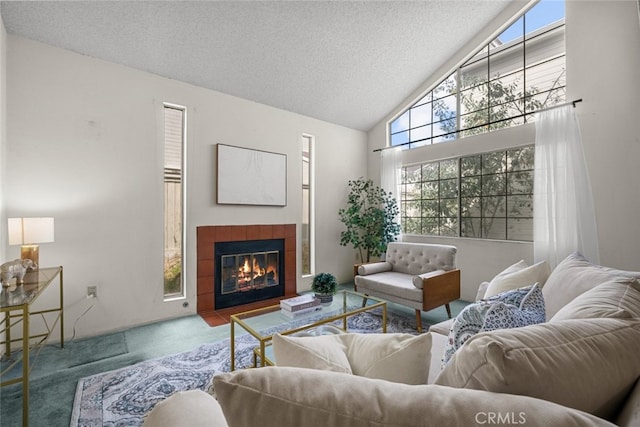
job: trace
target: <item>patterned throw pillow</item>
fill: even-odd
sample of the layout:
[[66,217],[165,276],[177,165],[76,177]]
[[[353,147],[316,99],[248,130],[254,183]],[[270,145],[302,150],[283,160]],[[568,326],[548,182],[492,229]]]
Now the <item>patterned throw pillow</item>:
[[[496,295],[467,306],[460,312],[454,321],[448,336],[442,361],[442,366],[446,365],[455,352],[470,338],[480,332],[486,331],[524,326],[530,324],[545,322],[544,303],[541,288],[536,284]],[[487,323],[487,316],[491,317]]]
[[485,314],[491,307],[493,303],[481,301],[476,303],[468,305],[458,314],[453,323],[449,332],[442,361],[442,366],[446,365],[455,352],[470,338],[478,333],[483,326]]
[[482,301],[491,303],[500,302],[516,306],[520,306],[523,300],[530,292],[533,289],[534,285],[530,285],[525,287],[519,288],[514,290],[506,291],[497,295],[486,298],[485,297]]
[[492,305],[490,309],[485,314],[484,323],[480,332],[521,327],[545,322],[545,306],[542,291],[536,283],[522,300],[519,306],[503,302],[498,302]]

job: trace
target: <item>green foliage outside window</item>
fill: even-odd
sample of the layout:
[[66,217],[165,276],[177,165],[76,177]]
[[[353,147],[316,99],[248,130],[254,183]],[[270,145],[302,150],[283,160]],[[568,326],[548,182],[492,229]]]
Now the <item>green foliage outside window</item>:
[[164,295],[173,295],[180,294],[182,290],[181,278],[182,268],[181,258],[178,256],[174,257],[165,261],[164,276]]
[[510,150],[487,153],[412,166],[403,168],[401,206],[403,233],[414,234],[531,241],[532,237],[534,147],[527,146]]
[[566,61],[564,11],[564,2],[555,0],[541,0],[512,22],[503,32],[490,42],[479,47],[466,61],[390,123],[389,136],[391,146],[401,145],[410,149],[518,125],[531,121],[534,112],[557,104],[566,100],[566,80],[565,65]]
[[[563,80],[565,73],[564,68],[553,82],[550,89],[543,92],[534,85],[522,91],[521,76],[511,79],[503,79],[499,78],[489,81],[487,79],[474,76],[467,79],[467,89],[460,91],[460,136],[464,137],[521,124],[526,121],[526,114],[558,104],[565,99]],[[447,101],[446,95],[456,95],[458,91],[454,79],[447,79],[439,86],[441,94],[446,96],[433,101],[433,108],[434,116],[438,118],[443,133],[451,134],[444,138],[453,139],[458,126],[456,119],[456,112]]]

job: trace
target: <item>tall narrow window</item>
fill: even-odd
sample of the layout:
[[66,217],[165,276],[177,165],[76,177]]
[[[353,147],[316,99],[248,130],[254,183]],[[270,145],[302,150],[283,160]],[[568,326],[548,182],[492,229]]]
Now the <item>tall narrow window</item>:
[[301,236],[302,256],[302,272],[303,276],[313,274],[313,203],[312,174],[313,169],[312,154],[313,136],[303,135],[302,140],[302,218]]
[[165,104],[164,109],[164,298],[184,297],[183,252],[184,232],[183,228],[184,186],[184,160],[186,137],[186,112],[184,107]]

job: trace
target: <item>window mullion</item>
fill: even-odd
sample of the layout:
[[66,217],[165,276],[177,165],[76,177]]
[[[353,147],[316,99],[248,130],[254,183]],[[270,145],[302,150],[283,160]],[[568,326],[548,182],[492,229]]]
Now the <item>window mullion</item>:
[[456,86],[457,90],[456,101],[456,139],[460,139],[461,119],[461,95],[462,89],[461,91],[462,86],[461,85],[462,81],[461,74],[461,67],[458,67],[456,71]]
[[458,237],[462,236],[462,217],[461,213],[462,207],[462,184],[461,186],[462,180],[462,158],[459,158],[457,162],[458,164],[458,171],[457,194],[458,207],[457,211],[458,227],[458,234],[457,232]]
[[526,57],[527,48],[526,31],[526,14],[523,15],[522,38],[522,43],[523,53],[522,57],[523,71],[523,105],[524,115],[523,119],[524,123],[527,123],[527,80]]

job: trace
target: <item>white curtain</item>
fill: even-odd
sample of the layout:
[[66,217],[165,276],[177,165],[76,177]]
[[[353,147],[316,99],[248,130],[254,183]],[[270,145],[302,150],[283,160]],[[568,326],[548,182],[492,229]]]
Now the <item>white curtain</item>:
[[[381,184],[380,185],[385,191],[390,192],[398,204],[399,209],[401,174],[402,161],[401,157],[402,151],[401,147],[382,149],[380,159],[380,171],[381,175],[380,180]],[[399,214],[396,220],[400,225],[401,218]]]
[[575,251],[581,252],[586,258],[595,263],[599,263],[599,252],[595,214],[590,182],[584,155],[579,126],[572,104],[541,112],[536,115],[535,167],[534,190],[534,258],[536,262],[546,260],[552,269],[568,255]]

